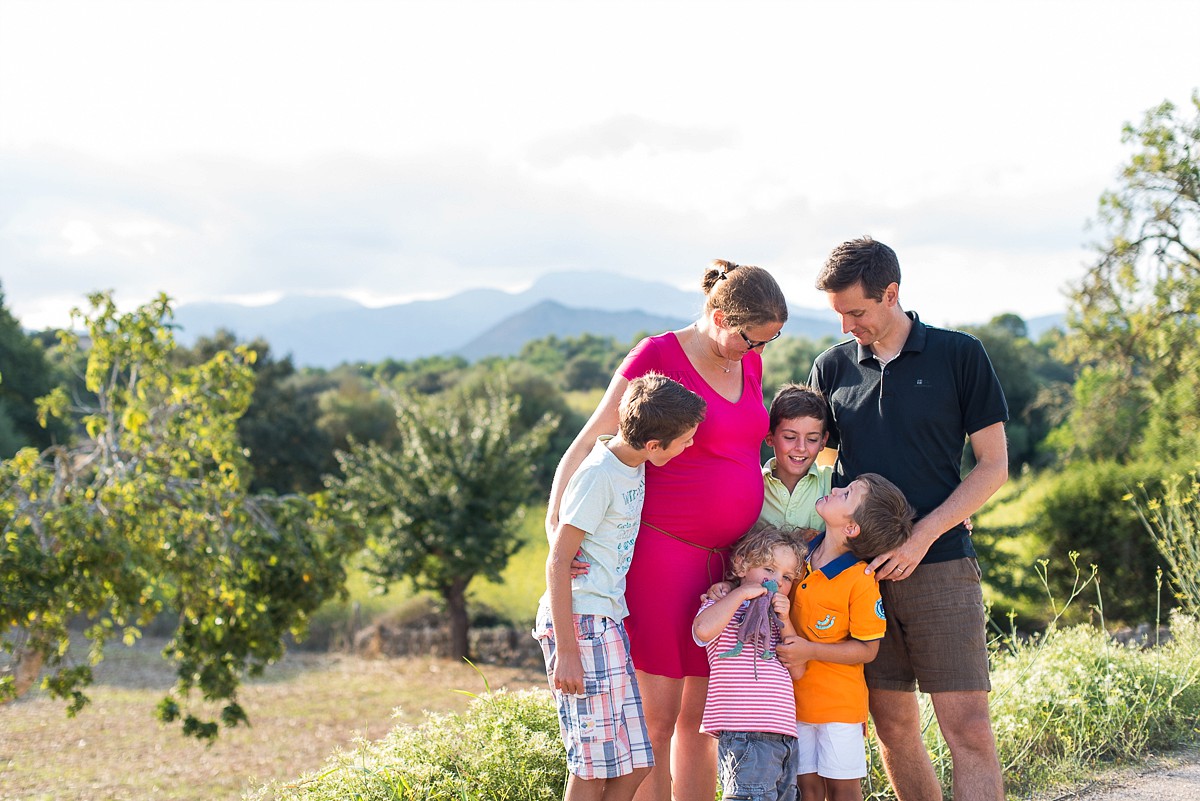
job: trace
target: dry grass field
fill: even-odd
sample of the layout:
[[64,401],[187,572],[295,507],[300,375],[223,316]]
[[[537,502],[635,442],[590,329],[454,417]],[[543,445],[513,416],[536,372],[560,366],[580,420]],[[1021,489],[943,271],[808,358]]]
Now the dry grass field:
[[[339,654],[291,653],[261,678],[245,686],[241,698],[252,726],[224,731],[211,747],[181,735],[179,727],[158,724],[152,710],[173,679],[169,667],[158,655],[162,642],[144,642],[132,648],[111,645],[90,694],[93,702],[74,719],[66,718],[64,704],[37,693],[0,708],[0,801],[139,801],[143,799],[168,799],[176,801],[223,801],[240,798],[244,791],[273,779],[286,780],[319,768],[333,751],[350,746],[357,738],[377,739],[398,723],[421,723],[424,711],[459,711],[470,699],[458,691],[484,692],[484,679],[468,665],[424,658],[370,660]],[[481,666],[491,688],[544,686],[545,675],[536,670]]]

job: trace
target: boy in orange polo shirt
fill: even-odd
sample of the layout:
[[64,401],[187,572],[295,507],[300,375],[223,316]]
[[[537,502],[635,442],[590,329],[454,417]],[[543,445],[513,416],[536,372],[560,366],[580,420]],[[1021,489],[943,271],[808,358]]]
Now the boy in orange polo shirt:
[[798,780],[801,800],[862,801],[861,780],[867,772],[864,738],[869,704],[862,666],[875,658],[887,625],[875,576],[865,573],[865,562],[875,555],[895,549],[910,537],[915,511],[898,488],[878,474],[865,473],[845,488],[834,489],[816,502],[816,510],[826,524],[826,532],[811,541],[801,578],[794,583],[790,618],[799,635],[778,646],[778,657],[798,679],[794,679],[798,744],[801,762]]

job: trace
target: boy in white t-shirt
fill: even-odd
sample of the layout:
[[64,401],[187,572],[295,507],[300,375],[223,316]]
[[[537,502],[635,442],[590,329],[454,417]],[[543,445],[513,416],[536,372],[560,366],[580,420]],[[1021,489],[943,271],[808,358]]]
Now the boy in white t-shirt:
[[[631,381],[620,402],[618,434],[600,438],[563,490],[558,527],[553,535],[546,568],[547,590],[540,601],[534,633],[543,648],[549,682],[555,697],[569,770],[564,800],[630,800],[654,763],[623,620],[629,614],[624,599],[625,581],[639,527],[644,494],[646,461],[661,467],[689,446],[706,409],[704,400],[674,381],[651,372]],[[571,562],[577,556],[590,565],[587,573],[571,578]]]

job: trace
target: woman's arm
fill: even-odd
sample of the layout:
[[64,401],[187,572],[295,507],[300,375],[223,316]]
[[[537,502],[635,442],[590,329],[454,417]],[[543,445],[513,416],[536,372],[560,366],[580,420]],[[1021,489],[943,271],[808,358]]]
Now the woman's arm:
[[618,373],[613,378],[599,405],[562,457],[556,469],[552,483],[545,524],[548,538],[552,541],[557,527],[562,494],[567,484],[591,449],[597,437],[607,434],[617,434],[619,420],[618,409],[621,397],[630,382]]

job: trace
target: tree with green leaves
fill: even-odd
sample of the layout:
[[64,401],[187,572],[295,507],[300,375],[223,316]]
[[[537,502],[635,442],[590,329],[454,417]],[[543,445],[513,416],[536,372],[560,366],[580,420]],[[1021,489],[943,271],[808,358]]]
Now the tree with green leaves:
[[[129,314],[119,313],[108,294],[94,294],[87,314],[74,313],[87,333],[86,396],[71,397],[62,386],[38,402],[40,416],[70,419],[82,433],[76,442],[22,450],[0,466],[0,645],[8,655],[0,674],[0,701],[20,696],[46,671],[43,685],[76,713],[88,700],[84,693],[107,640],[119,633],[129,643],[157,616],[174,616],[175,632],[162,653],[177,665],[177,682],[159,706],[158,716],[166,722],[181,720],[184,733],[212,739],[219,725],[195,713],[191,693],[224,705],[219,719],[230,727],[246,720],[236,695],[242,677],[257,674],[282,655],[284,634],[303,635],[310,614],[344,587],[343,562],[363,545],[356,530],[335,520],[320,496],[258,497],[247,492],[250,473],[235,429],[254,391],[252,350],[218,351],[201,363],[183,367],[176,355],[165,295]],[[79,637],[91,644],[89,658],[81,663],[68,648]],[[80,348],[82,339],[64,331],[64,345]]]
[[466,591],[475,575],[498,581],[510,557],[520,546],[519,527],[534,480],[534,468],[557,421],[547,413],[538,423],[518,434],[520,403],[502,376],[471,388],[455,387],[438,396],[396,395],[395,410],[401,445],[393,450],[376,443],[353,443],[349,450],[338,454],[344,476],[331,482],[331,497],[368,532],[368,570],[384,586],[406,577],[418,587],[436,592],[445,600],[450,623],[452,656],[467,657],[469,650]]
[[23,331],[18,321],[5,306],[3,288],[0,286],[0,458],[12,456],[22,444],[45,448],[57,437],[65,433],[61,426],[56,425],[51,429],[37,423],[36,399],[48,393],[53,385],[52,371],[38,342]]
[[1005,393],[1010,415],[1006,428],[1010,468],[1017,469],[1025,465],[1037,466],[1048,459],[1043,444],[1052,429],[1066,419],[1074,376],[1072,367],[1056,359],[1053,354],[1056,340],[1053,335],[1035,343],[1028,338],[1027,327],[1023,319],[1013,313],[995,316],[987,325],[963,327],[965,331],[979,338],[983,343]]
[[[258,338],[246,344],[257,355],[251,366],[254,373],[254,388],[250,405],[236,423],[239,440],[247,450],[252,473],[251,492],[271,491],[277,494],[318,491],[322,486],[322,475],[332,469],[332,439],[318,425],[320,412],[316,398],[301,391],[294,380],[296,372],[290,356],[276,360],[267,341]],[[239,343],[231,332],[220,329],[214,336],[200,338],[189,351],[180,351],[186,364],[206,361],[222,350],[235,351]]]
[[1167,101],[1146,113],[1140,125],[1126,125],[1123,140],[1136,148],[1120,175],[1120,186],[1101,197],[1099,220],[1104,234],[1097,261],[1074,288],[1065,353],[1083,366],[1075,394],[1075,407],[1060,443],[1069,454],[1084,457],[1107,456],[1123,460],[1148,456],[1169,461],[1194,453],[1200,441],[1200,233],[1200,92],[1195,92],[1186,111]]

